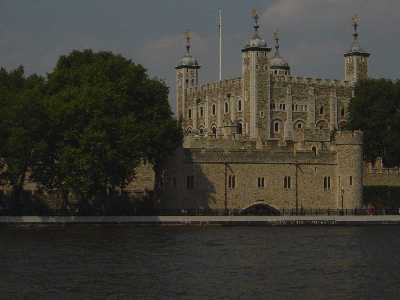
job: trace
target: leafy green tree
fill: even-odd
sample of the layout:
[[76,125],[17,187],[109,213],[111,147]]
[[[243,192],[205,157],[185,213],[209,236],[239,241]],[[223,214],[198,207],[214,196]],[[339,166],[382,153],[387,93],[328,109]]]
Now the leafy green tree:
[[0,112],[0,166],[2,170],[1,174],[2,182],[12,188],[14,201],[17,207],[21,205],[21,193],[31,170],[39,163],[40,154],[45,146],[46,142],[46,134],[48,126],[48,121],[46,111],[42,101],[44,92],[44,79],[35,75],[29,77],[25,77],[23,68],[22,67],[8,73],[5,69],[0,69],[0,104],[2,108]]
[[351,129],[361,129],[364,133],[364,151],[366,159],[372,161],[379,157],[383,157],[385,164],[389,166],[399,165],[400,163],[400,125],[400,83],[382,79],[376,80],[372,79],[359,82],[356,87],[356,96],[352,100],[350,107],[350,120],[349,125]]
[[144,68],[120,56],[107,52],[94,53],[90,50],[73,52],[69,55],[60,58],[55,68],[48,76],[46,101],[51,123],[48,135],[47,152],[42,158],[42,164],[33,170],[35,178],[49,189],[55,188],[63,192],[66,202],[70,193],[76,195],[82,205],[102,207],[105,201],[135,177],[135,169],[143,159],[152,162],[159,173],[163,160],[178,147],[181,141],[181,134],[171,112],[168,102],[168,89],[164,83],[159,80],[149,78]]

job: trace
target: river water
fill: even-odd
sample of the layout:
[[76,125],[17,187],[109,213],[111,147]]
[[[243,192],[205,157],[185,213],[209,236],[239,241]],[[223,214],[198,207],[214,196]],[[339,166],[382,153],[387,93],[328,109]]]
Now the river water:
[[127,299],[313,299],[400,299],[400,226],[348,227],[138,227],[127,225],[68,225],[69,226],[0,227],[0,299]]

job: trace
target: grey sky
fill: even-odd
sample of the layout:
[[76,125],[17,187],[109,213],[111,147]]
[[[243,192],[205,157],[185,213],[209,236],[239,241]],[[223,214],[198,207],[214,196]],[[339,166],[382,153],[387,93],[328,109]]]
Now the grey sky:
[[343,54],[351,45],[351,16],[356,13],[361,16],[360,38],[362,46],[372,53],[370,73],[372,77],[398,78],[400,63],[397,56],[400,51],[400,0],[248,0],[244,1],[224,0],[145,0],[0,0],[0,64],[8,69],[24,65],[28,73],[45,73],[51,70],[59,55],[66,54],[74,49],[92,48],[96,50],[112,50],[148,67],[151,75],[165,79],[173,90],[175,75],[174,67],[184,52],[182,33],[189,28],[194,33],[193,52],[202,66],[201,81],[217,80],[217,8],[222,7],[224,16],[224,56],[224,77],[240,77],[240,50],[247,40],[251,31],[250,10],[256,7],[261,15],[261,31],[264,38],[272,45],[272,33],[278,27],[281,34],[281,53],[290,63],[294,74],[315,77],[343,79]]

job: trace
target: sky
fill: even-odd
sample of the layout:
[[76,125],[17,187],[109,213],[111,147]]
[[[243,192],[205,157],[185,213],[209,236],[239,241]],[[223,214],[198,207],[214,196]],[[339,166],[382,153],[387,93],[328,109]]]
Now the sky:
[[183,33],[188,30],[193,33],[193,53],[201,65],[200,82],[216,81],[218,77],[218,35],[217,22],[218,8],[223,9],[224,37],[224,78],[241,77],[241,50],[248,40],[252,31],[251,9],[255,8],[259,12],[262,37],[273,47],[273,32],[278,29],[281,37],[281,55],[290,63],[293,75],[322,78],[343,79],[344,60],[343,55],[350,47],[352,39],[351,17],[356,13],[361,17],[360,32],[361,46],[372,54],[370,61],[370,77],[399,79],[400,61],[398,57],[400,50],[400,0],[249,0],[243,1],[229,0],[73,0],[0,0],[0,65],[10,70],[22,64],[28,74],[38,73],[43,75],[51,71],[60,55],[65,55],[75,49],[90,49],[113,51],[143,65],[152,76],[165,80],[171,89],[170,101],[174,111],[174,101],[175,67],[180,57],[185,55]]

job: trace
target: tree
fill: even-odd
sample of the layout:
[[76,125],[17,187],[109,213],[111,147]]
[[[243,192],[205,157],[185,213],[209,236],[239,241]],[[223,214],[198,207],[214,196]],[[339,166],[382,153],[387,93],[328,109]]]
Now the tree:
[[1,175],[3,183],[10,186],[13,192],[13,197],[18,208],[21,204],[21,194],[29,173],[36,165],[45,144],[45,138],[48,125],[46,112],[42,101],[44,92],[44,79],[35,75],[29,77],[25,77],[23,68],[22,67],[8,73],[5,69],[0,69],[0,104],[2,108],[0,111],[0,153]]
[[107,52],[94,53],[90,50],[73,52],[69,55],[60,58],[54,70],[48,75],[46,103],[51,124],[46,145],[47,153],[42,152],[41,164],[34,169],[34,178],[50,189],[55,188],[63,192],[66,199],[71,192],[77,196],[81,204],[101,207],[108,198],[124,187],[135,175],[135,169],[142,160],[151,161],[159,172],[162,161],[177,148],[181,141],[181,134],[171,112],[168,102],[168,89],[162,81],[149,78],[144,68],[120,56]]
[[383,157],[385,164],[389,166],[400,165],[400,156],[397,154],[400,153],[400,83],[382,79],[377,80],[368,80],[359,82],[356,87],[356,96],[352,100],[350,106],[350,120],[349,125],[352,130],[361,129],[364,133],[364,153],[367,160],[372,161],[379,157]]

